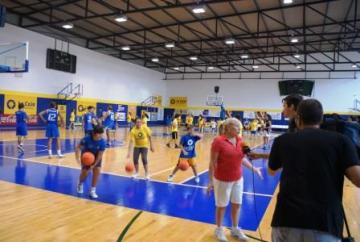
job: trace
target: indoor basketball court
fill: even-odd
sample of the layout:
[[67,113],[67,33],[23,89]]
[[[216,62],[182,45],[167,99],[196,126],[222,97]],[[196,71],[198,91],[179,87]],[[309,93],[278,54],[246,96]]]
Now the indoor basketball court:
[[[224,132],[226,120],[235,119],[240,123],[239,132],[242,142],[256,154],[269,154],[274,140],[289,130],[289,118],[283,113],[283,98],[295,94],[321,101],[326,114],[336,113],[344,120],[358,124],[360,120],[360,84],[359,80],[360,46],[359,27],[360,5],[357,0],[231,0],[227,1],[213,0],[54,0],[0,0],[0,218],[0,241],[168,241],[218,241],[214,235],[216,224],[215,210],[217,202],[213,191],[208,190],[210,172],[209,164],[213,157],[214,141]],[[239,225],[249,241],[272,241],[271,224],[279,191],[281,172],[271,175],[268,171],[268,159],[248,159],[252,169],[242,165],[241,172],[243,183]],[[360,190],[346,178],[343,190],[343,203],[350,230],[355,240],[360,240]],[[187,153],[183,139],[187,134],[198,137],[193,145],[194,155],[182,166],[183,155]],[[245,241],[231,236],[232,212],[227,207],[222,224],[228,241]],[[146,153],[141,153],[138,173],[135,158],[136,149],[145,147]],[[135,130],[143,130],[147,137],[143,147],[136,142],[144,134]],[[26,132],[18,129],[20,120],[26,120]],[[80,177],[87,168],[89,175],[82,181]],[[92,151],[87,162],[83,154]],[[101,172],[94,184],[96,171]]]

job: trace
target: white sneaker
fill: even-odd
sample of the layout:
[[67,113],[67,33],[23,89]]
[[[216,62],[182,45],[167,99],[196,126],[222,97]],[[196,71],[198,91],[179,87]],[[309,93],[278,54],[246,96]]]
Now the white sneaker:
[[49,159],[52,159],[53,156],[50,154],[48,156]]
[[98,196],[95,191],[90,191],[90,192],[89,196],[94,199],[98,198]]
[[243,241],[246,241],[250,239],[244,234],[240,228],[232,228],[231,231],[231,236],[235,237]]
[[200,182],[200,178],[198,176],[195,178],[195,182],[198,184]]
[[223,228],[216,228],[215,233],[215,237],[221,242],[226,242],[228,241],[223,230]]
[[83,184],[78,184],[77,187],[77,193],[82,194],[83,194]]
[[169,175],[167,179],[168,182],[172,182],[174,177],[173,175]]
[[18,152],[20,153],[24,153],[24,149],[22,145],[18,145],[17,149],[18,147]]
[[149,174],[145,174],[145,179],[148,180],[150,179],[150,175]]
[[136,178],[134,179],[138,178],[138,173],[134,173],[132,176],[132,178]]
[[63,158],[65,156],[61,153],[60,153],[58,154],[57,155],[58,158]]

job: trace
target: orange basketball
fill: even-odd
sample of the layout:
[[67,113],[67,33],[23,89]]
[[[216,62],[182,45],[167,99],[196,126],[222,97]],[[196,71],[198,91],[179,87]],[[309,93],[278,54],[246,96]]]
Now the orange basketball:
[[89,152],[84,152],[82,155],[81,160],[82,164],[86,166],[91,166],[95,161],[95,157],[93,153]]
[[127,163],[125,166],[125,171],[128,173],[132,173],[134,170],[134,165],[131,163]]
[[183,160],[179,162],[178,167],[180,170],[185,171],[189,168],[189,165],[187,161]]

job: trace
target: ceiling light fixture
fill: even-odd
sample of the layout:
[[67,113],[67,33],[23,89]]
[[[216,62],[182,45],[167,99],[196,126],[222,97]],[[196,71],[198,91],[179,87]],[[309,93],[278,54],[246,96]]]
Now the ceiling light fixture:
[[190,60],[195,61],[198,59],[196,56],[192,56],[191,55]]
[[129,19],[128,18],[126,15],[120,15],[116,17],[115,20],[117,22],[121,22],[119,23],[124,22],[125,22]]
[[230,45],[236,44],[235,43],[235,39],[231,38],[230,39],[226,39],[225,42],[225,44]]
[[202,6],[197,6],[193,8],[192,11],[193,13],[198,14],[205,13],[205,8]]
[[63,25],[62,24],[62,28],[66,29],[70,29],[74,28],[74,25],[71,23],[67,23]]
[[122,50],[126,51],[130,50],[130,46],[125,46],[121,47]]
[[167,48],[174,48],[175,46],[175,44],[173,43],[166,43],[165,46]]
[[154,62],[159,62],[159,58],[152,58],[151,61]]
[[296,38],[291,38],[291,43],[298,43],[300,41]]
[[293,0],[283,0],[283,4],[289,4],[293,3]]

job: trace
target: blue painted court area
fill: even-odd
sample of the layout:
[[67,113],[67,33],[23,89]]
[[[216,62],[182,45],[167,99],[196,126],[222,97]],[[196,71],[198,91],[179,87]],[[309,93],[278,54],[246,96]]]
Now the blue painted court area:
[[[207,195],[205,187],[194,186],[190,185],[192,181],[187,182],[187,184],[172,184],[155,181],[147,181],[140,179],[135,180],[131,178],[107,174],[102,174],[97,187],[97,192],[99,196],[97,201],[105,203],[127,207],[196,221],[213,224],[215,223],[215,204],[213,194]],[[80,170],[66,167],[36,163],[36,158],[28,159],[13,157],[14,151],[6,147],[10,146],[10,142],[0,143],[1,148],[0,163],[0,180],[33,187],[62,194],[85,199],[89,199],[87,193],[80,196],[76,193],[76,187]],[[267,177],[262,181],[255,180],[256,187],[256,193],[263,193],[268,195],[253,195],[251,180],[245,171],[245,191],[242,208],[240,224],[244,229],[251,230],[256,230],[263,215],[271,199],[272,194],[278,181],[278,177],[273,178]],[[229,209],[224,220],[226,226],[231,226]],[[35,146],[34,150],[41,149],[44,141],[38,140],[33,144],[40,144]],[[90,184],[90,176],[85,183],[85,191],[88,191]],[[202,185],[205,185],[207,173],[202,175]],[[69,141],[68,147],[72,147],[72,141]],[[265,165],[263,161],[256,161],[260,164]],[[259,192],[257,189],[259,185]]]

